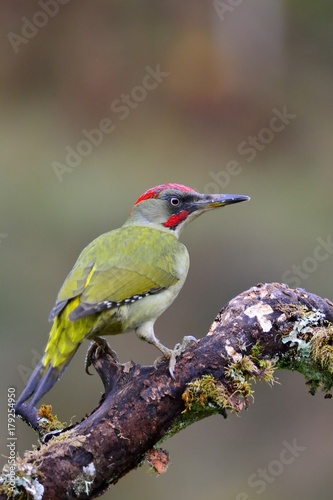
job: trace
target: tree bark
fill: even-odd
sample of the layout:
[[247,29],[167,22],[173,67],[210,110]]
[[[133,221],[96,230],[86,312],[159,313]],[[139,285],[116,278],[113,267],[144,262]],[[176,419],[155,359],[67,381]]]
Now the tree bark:
[[[155,366],[145,366],[129,363],[123,365],[116,363],[106,350],[98,346],[92,356],[93,364],[104,384],[105,392],[97,408],[88,416],[68,430],[50,439],[36,451],[26,453],[25,457],[17,461],[17,498],[41,498],[46,499],[95,498],[146,459],[160,472],[167,467],[167,455],[162,451],[152,451],[155,445],[193,422],[216,413],[239,412],[252,401],[251,382],[261,380],[274,383],[274,369],[287,368],[303,373],[312,394],[320,387],[329,398],[333,382],[333,303],[301,289],[293,290],[280,283],[258,285],[232,299],[219,313],[205,337],[187,347],[177,360],[174,381],[168,374],[168,360],[160,360]],[[8,479],[5,473],[0,480],[0,499],[8,498]]]

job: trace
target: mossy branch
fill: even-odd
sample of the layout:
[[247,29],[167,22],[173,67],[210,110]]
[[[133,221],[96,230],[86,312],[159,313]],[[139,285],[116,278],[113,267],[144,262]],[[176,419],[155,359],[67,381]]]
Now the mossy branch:
[[[216,413],[226,416],[228,412],[239,412],[253,402],[252,381],[264,381],[274,384],[274,370],[281,368],[294,370],[303,374],[312,394],[321,388],[329,398],[333,383],[333,303],[301,289],[293,290],[282,284],[274,283],[258,285],[234,298],[220,312],[205,337],[187,348],[177,361],[174,380],[168,375],[168,361],[162,360],[154,367],[130,363],[123,365],[116,363],[110,354],[99,345],[92,356],[93,365],[103,381],[105,392],[98,407],[85,419],[40,446],[38,450],[26,453],[23,459],[18,459],[14,491],[5,470],[0,479],[0,499],[11,498],[57,499],[62,498],[95,498],[146,459],[158,472],[165,471],[168,461],[167,454],[162,450],[153,449],[157,444],[194,422]],[[49,408],[44,408],[40,414],[47,419]]]

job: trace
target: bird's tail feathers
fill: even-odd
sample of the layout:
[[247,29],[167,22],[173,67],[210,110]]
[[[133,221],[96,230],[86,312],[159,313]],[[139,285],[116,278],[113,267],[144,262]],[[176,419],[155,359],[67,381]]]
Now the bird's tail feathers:
[[30,398],[33,393],[35,392],[37,387],[45,372],[46,368],[43,364],[43,363],[44,362],[40,361],[34,370],[29,379],[23,391],[18,399],[15,406],[19,406]]
[[[49,340],[45,349],[45,354],[34,370],[16,404],[17,408],[26,402],[30,407],[35,406],[40,399],[50,390],[60,377],[76,352],[84,337],[84,328],[82,336],[78,338],[78,326],[69,321],[66,315],[62,314],[61,318],[56,317],[53,323],[49,336]],[[26,401],[31,398],[29,403]]]
[[44,365],[43,360],[39,362],[29,379],[22,393],[16,403],[16,407],[18,407],[31,398],[29,405],[34,407],[38,402],[53,386],[61,376],[75,353],[77,349],[75,349],[71,356],[66,361],[66,362],[60,365],[54,366],[49,362],[48,364]]
[[66,365],[62,367],[60,366],[53,367],[51,364],[46,367],[44,372],[37,385],[34,389],[30,402],[30,406],[35,406],[40,399],[50,390],[60,377],[67,365],[67,362]]

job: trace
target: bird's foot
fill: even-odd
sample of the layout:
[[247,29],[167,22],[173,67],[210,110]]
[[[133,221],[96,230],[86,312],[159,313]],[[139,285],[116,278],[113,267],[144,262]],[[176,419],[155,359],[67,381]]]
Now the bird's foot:
[[188,347],[196,343],[197,339],[193,336],[185,336],[183,339],[182,343],[178,343],[171,352],[171,354],[169,360],[169,372],[173,380],[174,379],[175,381],[174,370],[174,369],[176,365],[177,357],[181,355]]
[[110,346],[104,338],[100,337],[96,337],[93,342],[91,342],[88,348],[85,359],[85,370],[87,374],[92,375],[89,370],[89,368],[93,363],[93,358],[98,356],[100,351],[103,350],[112,357],[115,363],[118,363],[119,361],[117,354]]

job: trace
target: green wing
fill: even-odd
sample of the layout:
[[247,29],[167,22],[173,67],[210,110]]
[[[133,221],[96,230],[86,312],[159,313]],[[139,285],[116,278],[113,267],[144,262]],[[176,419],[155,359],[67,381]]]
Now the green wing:
[[157,293],[162,290],[177,283],[188,265],[187,250],[174,235],[146,227],[138,226],[126,226],[100,236],[84,249],[65,281],[58,295],[56,304],[51,312],[50,319],[54,319],[71,299],[80,296],[80,304],[70,313],[70,319],[75,320],[88,315],[126,303],[148,293]]

